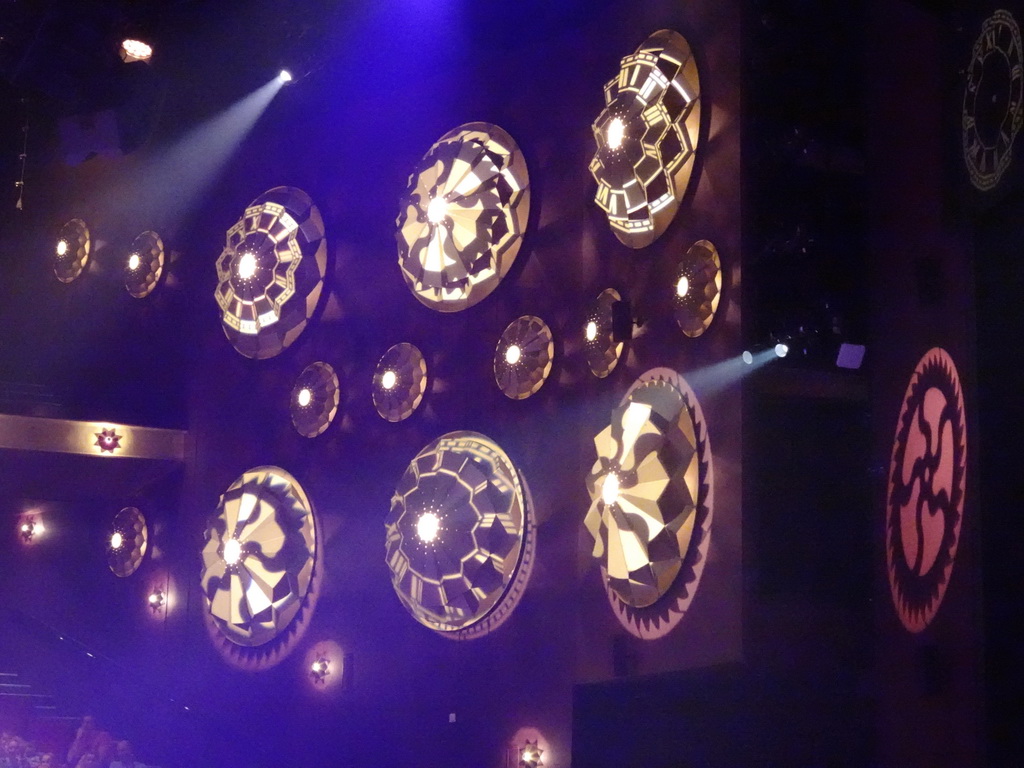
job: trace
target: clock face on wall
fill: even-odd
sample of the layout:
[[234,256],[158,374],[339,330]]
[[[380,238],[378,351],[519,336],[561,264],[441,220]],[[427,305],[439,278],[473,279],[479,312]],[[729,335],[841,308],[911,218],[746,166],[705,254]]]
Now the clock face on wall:
[[974,187],[982,191],[990,190],[997,185],[1010,164],[1013,143],[1024,119],[1024,69],[1022,65],[1022,44],[1020,30],[1011,13],[999,9],[983,22],[980,34],[974,44],[970,63],[967,68],[962,111],[962,142],[964,163]]

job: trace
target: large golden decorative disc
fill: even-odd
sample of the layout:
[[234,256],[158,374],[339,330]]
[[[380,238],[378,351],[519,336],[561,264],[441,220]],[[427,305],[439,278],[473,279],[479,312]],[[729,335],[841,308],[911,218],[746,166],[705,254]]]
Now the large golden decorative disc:
[[305,368],[296,380],[290,395],[289,406],[293,425],[300,434],[306,437],[316,437],[325,431],[336,415],[340,400],[339,383],[337,375],[332,366],[325,362],[314,362]]
[[696,64],[689,45],[683,37],[674,31],[662,30],[649,37],[633,54],[622,59],[619,74],[605,85],[605,108],[593,124],[597,150],[589,168],[597,183],[596,202],[605,211],[616,238],[629,247],[640,248],[650,244],[664,232],[675,215],[691,178],[700,129],[700,86]]
[[617,336],[615,324],[615,306],[622,301],[620,294],[615,289],[609,288],[602,292],[591,306],[583,329],[584,343],[584,351],[588,366],[593,375],[599,378],[607,377],[616,367],[624,348],[624,340]]
[[722,287],[721,265],[719,255],[714,245],[706,240],[700,240],[691,247],[678,265],[674,275],[672,289],[674,312],[677,323],[685,335],[692,338],[700,336],[710,325],[718,308]]
[[294,187],[277,187],[261,195],[247,207],[241,219],[227,232],[225,248],[217,261],[218,284],[214,295],[221,310],[222,329],[237,351],[247,357],[261,359],[273,357],[285,349],[302,333],[316,309],[322,291],[327,250],[321,213],[306,193]]
[[530,193],[526,163],[514,139],[498,126],[482,123],[468,123],[447,133],[430,148],[410,177],[397,220],[398,261],[407,285],[420,302],[437,311],[452,312],[472,306],[490,294],[505,276],[517,256],[528,221]]
[[597,459],[586,482],[591,501],[584,523],[594,540],[593,557],[598,558],[613,607],[623,624],[637,635],[652,637],[668,631],[679,620],[693,596],[702,571],[710,536],[711,504],[711,457],[705,427],[693,393],[679,375],[669,369],[653,369],[640,377],[612,413],[611,424],[595,438]]
[[893,602],[902,623],[911,632],[920,632],[932,621],[943,600],[955,562],[963,516],[966,484],[967,434],[963,396],[956,367],[948,352],[934,347],[918,362],[906,391],[898,419],[891,461],[887,506],[886,537],[887,568]]
[[386,554],[396,594],[415,619],[427,627],[459,639],[486,634],[502,623],[519,601],[532,567],[534,540],[533,514],[524,480],[503,450],[489,438],[474,432],[452,432],[430,443],[415,456],[396,488],[386,522]]
[[495,351],[493,366],[496,383],[505,395],[512,399],[525,399],[539,390],[546,380],[551,370],[554,353],[553,339],[550,329],[544,321],[534,316],[526,315],[515,320],[507,326],[500,339]]
[[317,568],[317,533],[313,510],[304,490],[290,474],[277,467],[263,466],[245,472],[224,493],[206,529],[201,584],[207,607],[207,615],[220,649],[231,662],[246,668],[266,668],[283,658],[305,626],[314,603]]
[[146,231],[135,238],[125,260],[125,287],[134,298],[143,298],[150,294],[159,281],[164,267],[165,253],[162,240],[156,232]]
[[374,374],[372,394],[374,405],[379,415],[387,421],[398,422],[408,418],[419,406],[423,398],[427,385],[427,373],[426,362],[420,350],[412,344],[403,342],[395,345],[388,349],[379,362]]
[[91,238],[89,228],[83,220],[75,218],[66,223],[61,229],[55,250],[53,265],[55,276],[63,283],[69,283],[79,277],[86,268],[89,262],[91,247]]
[[128,577],[136,571],[144,558],[148,545],[148,529],[145,518],[141,511],[134,507],[128,507],[123,509],[115,516],[108,540],[107,549],[108,566],[113,573],[120,577]]

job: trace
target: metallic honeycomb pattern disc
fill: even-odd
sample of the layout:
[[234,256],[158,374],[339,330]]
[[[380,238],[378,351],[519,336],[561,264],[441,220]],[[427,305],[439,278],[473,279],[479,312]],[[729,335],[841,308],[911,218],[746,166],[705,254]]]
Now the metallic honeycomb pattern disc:
[[382,356],[374,373],[372,388],[373,403],[379,415],[388,422],[399,422],[411,416],[419,406],[423,398],[427,385],[427,372],[426,361],[418,348],[410,343],[403,342],[393,346]]
[[530,194],[527,165],[514,139],[498,126],[482,123],[468,123],[450,131],[435,143],[415,168],[400,203],[397,230],[399,265],[407,285],[420,302],[437,311],[452,312],[472,306],[490,294],[507,274],[518,253],[528,221]]
[[893,604],[905,629],[915,633],[923,631],[933,620],[942,603],[955,563],[964,511],[967,467],[967,429],[963,394],[956,366],[947,351],[932,347],[918,363],[908,385],[898,419],[891,460],[887,502],[886,531],[887,568]]
[[315,603],[318,562],[316,523],[311,503],[297,480],[279,467],[263,466],[248,470],[226,490],[208,524],[202,556],[201,586],[206,602],[208,624],[219,649],[231,663],[256,670],[274,665],[288,652],[305,627]]
[[592,374],[599,378],[605,378],[614,370],[624,349],[624,340],[616,338],[615,325],[615,306],[623,299],[615,289],[608,288],[601,293],[589,309],[583,330],[584,340],[584,351],[588,366]]
[[292,423],[299,434],[310,438],[315,437],[324,432],[333,420],[337,412],[340,399],[340,390],[338,377],[332,366],[325,362],[313,362],[301,372],[292,389],[289,401]]
[[493,366],[496,384],[507,397],[518,400],[525,399],[539,390],[546,380],[551,370],[554,353],[553,337],[550,328],[538,317],[527,315],[518,318],[508,325],[502,334],[495,351]]
[[135,507],[126,507],[115,515],[108,539],[107,552],[108,566],[115,575],[122,578],[130,576],[137,570],[144,558],[148,547],[148,528],[143,513]]
[[672,287],[674,313],[677,324],[686,336],[693,338],[700,336],[710,325],[718,309],[722,288],[721,262],[717,249],[708,240],[701,240],[691,246],[675,270]]
[[322,215],[305,192],[294,187],[277,187],[266,192],[251,203],[237,223],[227,231],[225,248],[217,261],[218,284],[214,295],[221,311],[222,330],[238,352],[249,358],[266,359],[277,355],[294,342],[306,327],[316,308],[322,292],[327,250]]
[[396,593],[407,610],[418,622],[449,637],[463,639],[489,633],[506,619],[520,599],[532,566],[536,534],[531,503],[523,478],[503,450],[488,437],[474,432],[451,432],[433,441],[417,454],[397,485],[386,522],[386,556]]
[[53,266],[54,274],[61,283],[70,283],[80,276],[86,268],[89,262],[91,247],[91,238],[89,228],[83,220],[76,218],[64,224],[60,231],[54,254]]
[[623,624],[639,636],[656,636],[674,626],[696,592],[710,538],[711,506],[711,454],[702,415],[692,392],[679,375],[667,369],[652,369],[638,379],[612,413],[610,424],[594,439],[597,457],[586,482],[591,501],[584,523],[594,541],[593,556],[598,559],[612,605]]
[[596,202],[605,211],[615,236],[628,247],[640,248],[650,244],[664,232],[675,215],[691,178],[700,128],[700,87],[697,67],[689,45],[683,37],[674,31],[662,30],[649,37],[633,54],[622,59],[619,74],[606,84],[604,91],[606,106],[592,126],[597,149],[589,168],[597,183]]
[[125,270],[125,287],[134,298],[143,298],[149,295],[159,282],[164,267],[165,253],[162,240],[156,232],[146,231],[135,238],[126,259]]

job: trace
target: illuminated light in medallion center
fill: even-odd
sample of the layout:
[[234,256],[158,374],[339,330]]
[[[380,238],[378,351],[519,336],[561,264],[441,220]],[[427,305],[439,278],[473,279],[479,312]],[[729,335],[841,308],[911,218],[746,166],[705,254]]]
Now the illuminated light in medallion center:
[[516,365],[521,358],[521,351],[518,345],[513,344],[506,349],[505,356],[506,362],[510,365]]
[[428,512],[421,515],[417,521],[417,534],[421,541],[428,543],[433,541],[437,538],[440,528],[440,521],[437,515],[431,512]]
[[609,473],[605,478],[602,487],[602,499],[605,505],[609,506],[618,502],[619,498],[620,482],[616,473]]
[[676,288],[677,296],[681,298],[685,297],[687,295],[689,287],[689,282],[686,276],[681,276],[677,284]]
[[597,336],[597,325],[595,321],[591,321],[587,323],[585,331],[586,341],[594,341]]
[[68,250],[68,243],[64,240],[60,240],[56,247],[56,251],[57,255],[61,257],[65,256]]
[[614,150],[619,149],[625,137],[625,126],[624,122],[621,118],[617,117],[612,119],[608,126],[607,141],[609,148]]
[[382,387],[386,390],[390,390],[394,388],[397,382],[397,376],[395,372],[391,370],[386,370],[382,376],[381,381]]
[[137,253],[132,253],[129,258],[128,262],[128,266],[129,270],[134,271],[138,269],[141,262],[140,257]]
[[120,549],[123,544],[123,535],[119,532],[114,532],[111,537],[110,542],[111,548],[115,550]]
[[443,197],[439,196],[431,199],[428,205],[427,214],[429,222],[436,225],[442,223],[447,215],[448,209],[447,201]]
[[237,269],[238,276],[242,279],[250,279],[255,275],[257,268],[257,260],[255,254],[248,252],[242,254],[238,262]]
[[300,407],[307,407],[311,402],[312,398],[312,394],[311,390],[307,388],[302,388],[297,395],[297,402]]
[[231,565],[237,564],[241,558],[242,550],[241,544],[236,538],[229,538],[224,544],[224,549],[223,558],[226,564]]

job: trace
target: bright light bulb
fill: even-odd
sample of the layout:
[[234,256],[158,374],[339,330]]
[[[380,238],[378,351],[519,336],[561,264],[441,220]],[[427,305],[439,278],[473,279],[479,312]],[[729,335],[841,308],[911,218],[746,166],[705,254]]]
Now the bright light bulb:
[[521,357],[521,350],[519,346],[513,344],[506,349],[505,356],[506,362],[510,365],[516,365],[519,361]]
[[20,530],[24,533],[27,533],[32,530],[32,525],[29,523],[23,523]]
[[745,350],[742,354],[742,359],[745,364],[750,365],[753,363],[753,354],[749,351]]
[[789,349],[788,345],[783,343],[779,343],[775,345],[774,351],[777,357],[781,358],[785,357],[788,353]]
[[250,252],[246,252],[241,255],[237,265],[237,274],[242,279],[250,279],[255,275],[257,268],[257,260],[255,255]]
[[123,543],[123,535],[119,532],[114,532],[110,538],[110,542],[111,548],[115,550],[120,549]]
[[56,247],[56,252],[59,257],[62,257],[66,255],[68,249],[68,245],[66,241],[62,239],[58,243]]
[[447,215],[448,207],[447,201],[441,196],[439,196],[431,199],[428,205],[427,214],[429,222],[436,225],[442,223]]
[[587,323],[585,330],[585,336],[587,341],[594,341],[597,336],[597,325],[595,321],[591,321]]
[[32,524],[32,528],[35,534],[43,534],[45,531],[45,527],[41,521],[37,521]]
[[129,38],[122,41],[122,49],[125,55],[124,57],[126,61],[146,61],[152,56],[153,50],[149,44],[139,40]]
[[689,286],[688,280],[686,276],[681,276],[678,281],[676,288],[677,296],[681,298],[686,296],[688,292]]
[[417,535],[423,541],[428,543],[434,541],[437,537],[440,527],[440,521],[437,515],[431,512],[428,512],[421,515],[417,521]]
[[308,388],[302,388],[297,395],[297,402],[300,407],[305,407],[309,405],[312,399],[312,391]]
[[386,370],[382,376],[381,381],[381,385],[385,390],[389,390],[393,389],[397,382],[397,376],[395,372],[391,370]]
[[611,505],[618,502],[620,485],[619,479],[616,473],[609,473],[605,478],[602,487],[602,499],[605,505]]
[[230,538],[224,543],[223,558],[226,564],[231,565],[237,564],[241,558],[242,550],[240,542],[234,538]]
[[160,599],[158,594],[154,593],[149,595],[148,600],[150,604],[154,604],[158,603],[159,599]]
[[324,674],[327,670],[328,666],[328,662],[324,660],[317,660],[312,663],[311,668],[311,672],[318,674]]
[[141,262],[139,254],[134,253],[130,255],[128,262],[128,266],[129,270],[134,271],[138,269]]
[[614,150],[618,149],[621,145],[625,135],[625,123],[621,118],[617,117],[612,119],[608,126],[607,137],[608,147]]
[[523,750],[522,755],[522,760],[525,762],[531,762],[533,759],[533,752],[528,748]]
[[278,75],[278,79],[283,83],[288,83],[292,81],[293,77],[291,73],[286,69],[282,69]]

